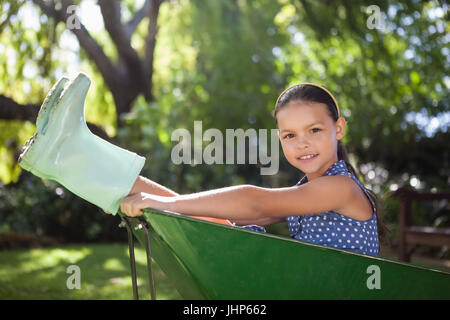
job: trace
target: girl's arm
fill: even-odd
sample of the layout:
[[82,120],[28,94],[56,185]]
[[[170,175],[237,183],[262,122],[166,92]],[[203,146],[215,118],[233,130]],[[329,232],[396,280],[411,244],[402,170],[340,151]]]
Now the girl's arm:
[[267,217],[269,218],[265,218],[252,220],[247,219],[231,220],[232,223],[234,223],[239,226],[248,225],[255,225],[264,226],[281,222],[285,221],[285,217]]
[[175,212],[188,215],[203,216],[235,220],[254,220],[266,218],[281,218],[292,215],[305,215],[333,210],[337,211],[347,206],[356,193],[358,187],[351,178],[342,175],[325,176],[314,179],[303,185],[284,188],[265,188],[249,185],[234,186],[191,194],[168,197],[153,195],[145,193],[137,193],[121,200],[121,210],[128,215],[137,216],[142,214],[141,209],[150,208]]
[[132,194],[142,192],[158,195],[163,196],[175,196],[180,195],[174,191],[147,178],[143,176],[138,176],[129,194]]
[[[174,196],[180,195],[172,190],[149,179],[143,176],[139,176],[135,181],[129,195],[135,194],[140,192],[152,194],[169,197]],[[112,214],[109,212],[104,210],[105,213]]]

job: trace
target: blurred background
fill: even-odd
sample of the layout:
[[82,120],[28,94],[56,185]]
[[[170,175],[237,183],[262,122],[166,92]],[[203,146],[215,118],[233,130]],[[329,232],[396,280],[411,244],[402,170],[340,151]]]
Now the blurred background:
[[[293,186],[303,175],[287,163],[280,148],[280,169],[277,175],[262,176],[258,165],[205,165],[174,164],[171,160],[171,133],[180,127],[193,132],[194,120],[202,120],[203,129],[216,128],[224,133],[227,128],[274,129],[273,107],[278,95],[291,84],[304,81],[322,83],[335,94],[348,125],[344,142],[362,182],[377,194],[383,206],[383,219],[389,230],[383,242],[381,256],[397,259],[399,201],[391,194],[403,187],[420,192],[441,192],[449,189],[450,113],[450,67],[449,4],[444,1],[403,1],[221,0],[214,1],[162,0],[0,0],[0,299],[55,298],[129,299],[131,295],[125,231],[118,228],[119,218],[105,215],[102,210],[76,196],[55,182],[38,178],[20,168],[16,163],[22,147],[34,133],[36,117],[44,98],[54,83],[63,76],[74,78],[80,71],[88,74],[92,81],[85,107],[86,120],[91,131],[101,137],[148,158],[142,174],[180,193],[187,193],[244,183],[268,187]],[[447,200],[412,203],[414,222],[418,226],[450,227],[450,212]],[[449,266],[449,246],[422,246],[415,251],[413,262],[438,268]],[[65,286],[65,268],[72,263],[79,264],[85,275],[81,290],[70,291]],[[160,298],[175,299],[179,297],[162,271],[157,269]],[[286,224],[279,224],[269,228],[272,233],[287,234]],[[141,273],[145,278],[145,257],[143,250],[137,254]]]

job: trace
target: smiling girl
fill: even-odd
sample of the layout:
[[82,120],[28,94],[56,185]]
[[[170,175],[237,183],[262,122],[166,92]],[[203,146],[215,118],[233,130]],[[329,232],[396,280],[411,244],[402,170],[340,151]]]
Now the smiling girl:
[[[339,106],[331,93],[322,86],[310,83],[302,83],[286,89],[277,100],[274,113],[279,136],[284,154],[289,163],[306,175],[294,186],[281,188],[264,188],[252,185],[243,185],[228,187],[191,194],[180,195],[146,178],[139,176],[128,196],[121,201],[120,209],[128,216],[142,216],[142,209],[149,208],[214,219],[228,219],[239,225],[253,224],[264,225],[287,221],[291,237],[298,240],[375,256],[379,250],[377,222],[377,200],[375,195],[361,184],[354,169],[349,162],[342,141],[346,127],[346,121],[340,114]],[[220,223],[225,220],[215,220]]]

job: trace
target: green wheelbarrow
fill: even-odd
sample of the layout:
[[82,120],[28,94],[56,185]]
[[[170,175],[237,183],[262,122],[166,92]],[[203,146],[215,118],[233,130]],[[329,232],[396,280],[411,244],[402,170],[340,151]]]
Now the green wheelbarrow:
[[152,299],[156,298],[151,265],[152,257],[171,280],[182,297],[186,299],[271,299],[293,300],[303,299],[450,299],[450,273],[421,267],[408,263],[403,263],[308,243],[270,234],[262,233],[202,220],[174,213],[145,209],[142,218],[129,218],[122,215],[122,220],[129,233],[130,255],[134,296],[138,298],[133,248],[133,234],[146,248]]

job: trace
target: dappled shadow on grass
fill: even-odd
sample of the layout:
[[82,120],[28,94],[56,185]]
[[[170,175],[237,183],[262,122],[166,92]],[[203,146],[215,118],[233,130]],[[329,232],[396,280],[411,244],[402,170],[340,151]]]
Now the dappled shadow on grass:
[[[93,245],[74,245],[40,249],[0,251],[0,299],[133,299],[128,252],[128,246],[124,244],[95,244]],[[150,299],[147,267],[145,250],[137,245],[135,251],[140,299]],[[153,263],[156,286],[157,298],[165,300],[170,299],[182,299],[170,281],[156,263]],[[67,288],[67,280],[71,275],[65,271],[71,265],[76,265],[80,268],[81,276],[81,288],[71,290]]]

